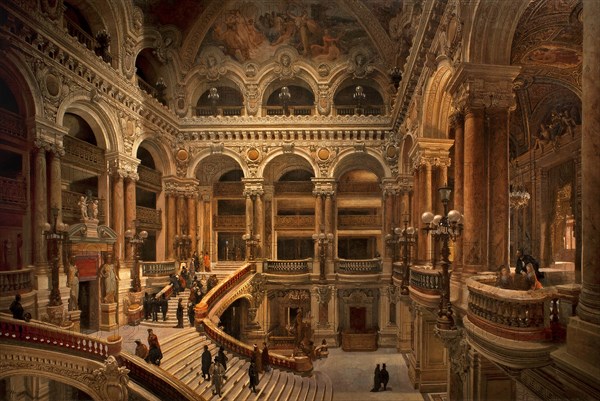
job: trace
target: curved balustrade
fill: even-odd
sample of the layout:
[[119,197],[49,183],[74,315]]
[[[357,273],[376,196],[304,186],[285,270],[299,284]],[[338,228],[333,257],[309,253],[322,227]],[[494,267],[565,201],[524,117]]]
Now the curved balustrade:
[[167,373],[161,369],[138,358],[136,358],[126,353],[122,353],[119,357],[119,365],[126,367],[129,371],[128,375],[130,379],[140,384],[146,389],[161,399],[166,400],[200,400],[203,399],[189,388],[191,387],[183,385],[179,380],[174,380],[173,376]]
[[439,295],[441,291],[441,271],[439,270],[426,269],[416,266],[410,266],[410,286],[415,290],[426,294],[435,295]]
[[313,261],[310,259],[305,259],[303,260],[272,260],[266,261],[265,268],[265,273],[276,274],[301,274],[309,272],[309,264]]
[[472,276],[466,281],[469,292],[467,312],[470,322],[486,331],[505,338],[522,341],[537,341],[557,339],[562,336],[557,332],[561,331],[559,323],[557,302],[560,297],[558,290],[554,287],[545,288],[533,291],[526,291],[502,289],[494,286],[495,276]]
[[11,271],[4,271],[0,272],[0,290],[4,296],[10,295],[14,295],[18,293],[23,293],[32,291],[33,287],[32,276],[33,268],[28,268],[26,269]]
[[140,261],[143,276],[166,276],[176,273],[176,265],[175,261],[171,261],[151,262],[145,261],[147,262]]
[[103,339],[93,338],[86,335],[63,329],[53,325],[40,323],[33,321],[27,322],[14,319],[7,314],[3,313],[0,316],[0,337],[4,340],[11,340],[36,344],[43,346],[55,347],[69,354],[74,353],[79,353],[86,357],[101,361],[111,355],[116,355],[121,352],[122,340],[120,337],[117,341],[110,341]]
[[344,274],[374,274],[382,272],[382,263],[381,259],[352,260],[340,259],[335,261],[336,272]]
[[238,270],[230,276],[224,281],[220,282],[203,297],[200,303],[197,304],[195,310],[195,317],[200,319],[207,318],[208,312],[223,295],[232,288],[238,285],[241,281],[252,269],[254,265],[248,263],[247,265]]

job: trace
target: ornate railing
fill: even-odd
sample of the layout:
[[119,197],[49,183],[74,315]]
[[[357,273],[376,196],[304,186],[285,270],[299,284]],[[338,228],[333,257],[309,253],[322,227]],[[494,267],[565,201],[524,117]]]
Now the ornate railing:
[[[512,290],[495,287],[495,276],[482,275],[470,277],[466,282],[469,291],[467,316],[472,323],[484,330],[505,338],[522,341],[534,341],[557,340],[564,338],[564,328],[560,326],[558,306],[562,296],[557,287],[550,287],[532,291]],[[564,301],[569,301],[566,295]]]
[[338,215],[338,225],[340,228],[361,227],[361,228],[368,227],[381,227],[382,221],[382,215]]
[[338,192],[343,193],[381,193],[381,188],[380,183],[376,182],[358,182],[344,181],[340,181],[337,185]]
[[160,262],[152,261],[140,261],[143,276],[166,276],[176,273],[176,261],[158,261]]
[[[384,105],[367,105],[369,106],[364,106],[360,108],[362,115],[380,115],[384,114]],[[337,105],[334,107],[337,115],[353,115],[357,114],[357,107],[353,105]]]
[[136,76],[137,80],[138,87],[149,95],[155,98],[158,96],[158,91],[150,84],[143,80],[140,76]]
[[5,296],[29,292],[33,290],[33,268],[25,268],[27,269],[8,271],[0,271],[0,292]]
[[275,216],[275,229],[281,229],[285,228],[288,229],[299,229],[314,228],[315,222],[314,215],[292,215],[288,216]]
[[216,229],[222,229],[233,228],[238,229],[242,228],[246,226],[246,215],[217,215],[215,217],[214,224]]
[[312,192],[314,188],[314,184],[309,181],[305,181],[289,182],[284,181],[280,182],[277,182],[274,184],[275,194],[290,193],[301,193],[310,194],[312,197]]
[[136,218],[139,222],[142,227],[154,229],[161,229],[162,225],[162,211],[151,208],[136,206]]
[[441,290],[441,271],[439,270],[426,269],[416,266],[410,266],[410,286],[420,292],[432,295],[439,295]]
[[0,177],[0,205],[7,207],[11,207],[23,210],[27,209],[27,186],[25,178],[23,177],[17,179],[13,179],[4,177]]
[[104,150],[96,146],[68,135],[63,136],[63,142],[65,153],[62,159],[64,163],[76,165],[85,169],[94,171],[98,173],[102,173],[106,171],[105,159],[104,154]]
[[161,172],[155,170],[145,166],[139,164],[137,170],[139,177],[138,185],[149,187],[156,190],[162,190],[162,176]]
[[270,260],[266,261],[265,268],[265,273],[276,274],[301,274],[308,273],[310,269],[308,264],[312,263],[312,259],[306,259],[302,260]]
[[382,263],[381,259],[352,260],[344,259],[340,259],[335,261],[335,268],[336,272],[344,274],[369,274],[380,273],[382,270]]
[[26,139],[27,136],[26,131],[26,126],[23,118],[18,115],[3,109],[0,109],[0,136],[8,135],[17,138],[22,139]]
[[241,197],[243,196],[244,184],[241,182],[219,182],[214,184],[213,185],[213,192],[214,196],[230,196]]
[[69,35],[75,37],[81,43],[90,50],[94,50],[95,46],[95,39],[90,35],[86,32],[81,29],[76,23],[72,21],[68,18],[64,18],[65,26],[67,31]]
[[68,354],[75,353],[95,360],[102,361],[110,355],[116,355],[121,352],[122,342],[121,338],[115,341],[109,341],[104,339],[92,337],[75,332],[59,328],[60,327],[33,321],[27,322],[14,319],[7,314],[3,313],[0,316],[0,337],[4,341],[16,341],[36,344],[41,346],[54,348]]
[[200,106],[194,108],[194,115],[200,117],[205,116],[203,117],[216,115],[223,116],[241,116],[242,114],[243,106],[221,106],[214,108],[210,106]]
[[183,400],[195,401],[203,398],[196,394],[189,386],[185,385],[178,379],[160,368],[125,353],[121,353],[119,357],[119,365],[126,367],[129,371],[128,375],[130,379],[139,384],[144,388],[148,390],[154,395],[163,400]]
[[[288,109],[290,115],[298,116],[305,115],[312,115],[313,111],[313,106],[289,106]],[[263,106],[264,111],[267,116],[274,116],[278,115],[282,116],[286,113],[282,106]]]

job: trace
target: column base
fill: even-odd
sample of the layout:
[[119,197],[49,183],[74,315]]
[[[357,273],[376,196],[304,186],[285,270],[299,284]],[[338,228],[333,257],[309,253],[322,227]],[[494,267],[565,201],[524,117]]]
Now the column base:
[[117,303],[101,303],[100,306],[101,311],[100,318],[100,323],[99,328],[103,331],[109,331],[117,328],[118,326],[116,316],[117,307]]

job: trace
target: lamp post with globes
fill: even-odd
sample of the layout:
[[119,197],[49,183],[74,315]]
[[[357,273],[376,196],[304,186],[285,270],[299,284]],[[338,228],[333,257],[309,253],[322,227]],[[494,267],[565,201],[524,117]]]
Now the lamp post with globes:
[[403,264],[401,291],[401,295],[408,295],[409,293],[408,289],[410,277],[410,255],[411,249],[416,243],[417,233],[413,226],[408,227],[408,216],[406,216],[404,222],[404,226],[403,230],[398,227],[394,229],[395,233],[400,236],[398,241],[402,248],[403,256],[402,260]]
[[319,279],[322,281],[326,280],[325,270],[326,262],[326,257],[328,246],[333,242],[334,236],[332,233],[325,233],[324,227],[321,227],[320,233],[316,233],[312,235],[312,239],[318,244],[319,250],[319,257],[320,275]]
[[463,217],[459,211],[455,210],[448,211],[448,204],[452,190],[446,186],[438,189],[439,196],[444,206],[444,215],[435,215],[428,211],[422,214],[422,220],[425,225],[424,231],[432,236],[436,240],[441,241],[442,247],[440,252],[442,263],[442,276],[440,304],[436,326],[441,330],[452,330],[456,328],[450,301],[450,263],[449,259],[450,251],[449,244],[450,240],[455,241],[462,233],[463,226],[462,223]]
[[128,241],[132,247],[133,254],[132,279],[132,285],[131,292],[141,292],[141,283],[139,269],[140,248],[144,241],[148,236],[148,231],[143,230],[138,233],[138,221],[134,220],[135,229],[129,229],[125,232],[125,236]]
[[52,286],[49,299],[49,306],[58,306],[62,304],[59,287],[59,268],[60,244],[64,242],[67,235],[68,225],[62,223],[58,223],[58,219],[59,209],[56,207],[52,207],[51,210],[53,221],[52,225],[48,223],[45,223],[44,228],[44,233],[48,246],[48,254],[51,264],[51,282]]

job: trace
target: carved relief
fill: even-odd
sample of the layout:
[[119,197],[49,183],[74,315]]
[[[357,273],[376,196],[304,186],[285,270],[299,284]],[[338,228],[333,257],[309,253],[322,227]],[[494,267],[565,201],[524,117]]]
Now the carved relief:
[[218,48],[214,47],[208,47],[200,56],[200,61],[199,74],[206,77],[210,81],[214,81],[225,75],[227,70],[224,64],[224,55]]
[[110,356],[106,359],[104,367],[94,370],[93,374],[95,378],[97,387],[102,395],[102,399],[118,401],[126,401],[128,398],[127,384],[129,380],[128,376],[129,370],[124,367],[119,367],[117,361],[114,356]]

